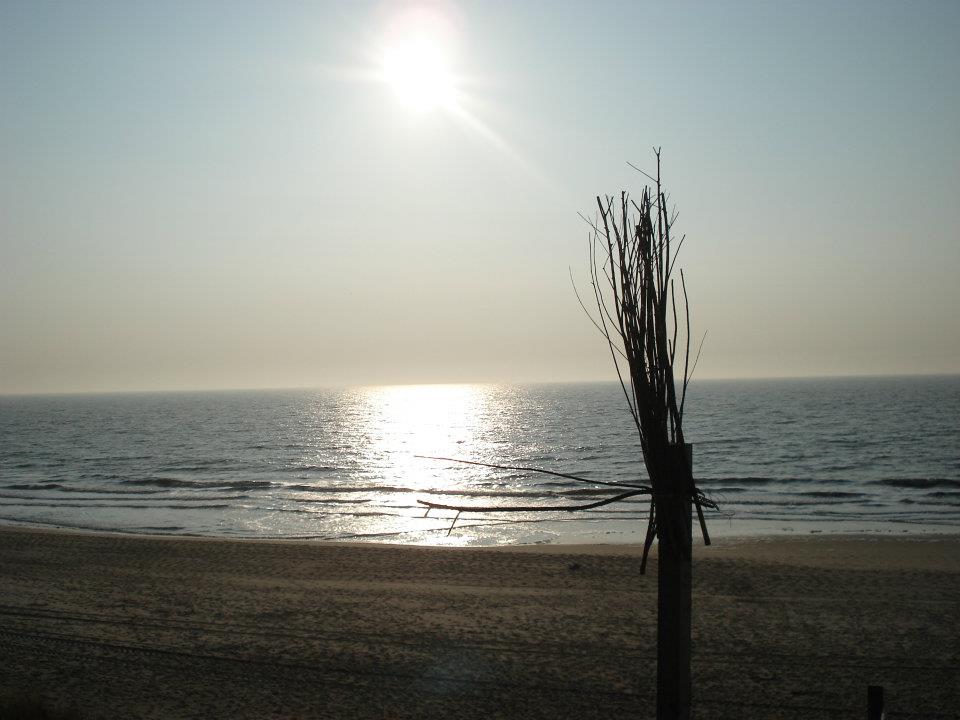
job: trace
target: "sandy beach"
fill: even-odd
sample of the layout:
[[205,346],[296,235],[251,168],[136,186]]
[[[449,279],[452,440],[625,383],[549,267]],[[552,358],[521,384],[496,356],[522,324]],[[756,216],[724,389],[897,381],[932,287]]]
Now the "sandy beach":
[[[651,718],[655,677],[656,566],[639,576],[639,549],[631,546],[535,546],[489,549],[435,548],[101,535],[0,527],[0,692],[38,692],[51,706],[76,709],[85,718]],[[814,537],[720,540],[711,548],[696,547],[693,638],[694,718],[864,718],[868,684],[886,687],[888,718],[960,718],[960,538],[956,537]]]

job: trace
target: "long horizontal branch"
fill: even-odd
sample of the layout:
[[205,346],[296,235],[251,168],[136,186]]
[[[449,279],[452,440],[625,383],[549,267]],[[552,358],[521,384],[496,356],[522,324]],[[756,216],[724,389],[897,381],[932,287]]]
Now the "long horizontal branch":
[[440,509],[461,512],[550,512],[565,511],[569,512],[586,510],[614,503],[635,496],[651,494],[652,489],[647,488],[640,490],[635,490],[619,494],[615,496],[591,503],[579,505],[547,506],[482,506],[441,504],[418,499],[417,503],[430,509]]
[[645,485],[592,480],[569,474],[533,467],[513,466],[480,462],[454,458],[435,456],[415,455],[415,458],[439,460],[492,468],[528,472],[533,472],[565,478],[589,484],[625,488],[630,488],[650,492],[650,487]]

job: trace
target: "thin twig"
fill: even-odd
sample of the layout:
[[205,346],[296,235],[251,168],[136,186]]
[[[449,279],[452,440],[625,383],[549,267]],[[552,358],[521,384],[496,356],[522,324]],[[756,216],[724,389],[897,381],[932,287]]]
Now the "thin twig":
[[650,488],[622,493],[596,502],[578,505],[548,506],[482,506],[442,504],[418,499],[417,503],[431,509],[441,509],[462,512],[556,512],[562,511],[569,512],[588,510],[621,501],[631,497],[650,494]]
[[489,463],[439,456],[415,455],[416,458],[438,460],[485,467],[508,470],[540,473],[569,479],[593,485],[599,485],[622,488],[631,488],[640,490],[649,491],[649,487],[645,485],[592,480],[569,474],[533,467],[513,466]]

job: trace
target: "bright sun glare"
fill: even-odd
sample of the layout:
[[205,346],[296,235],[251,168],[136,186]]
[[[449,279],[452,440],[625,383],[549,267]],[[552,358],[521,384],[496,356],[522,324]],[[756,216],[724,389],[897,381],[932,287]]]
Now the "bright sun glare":
[[415,110],[422,111],[451,106],[455,98],[455,88],[452,75],[447,62],[439,48],[423,40],[409,42],[401,46],[387,48],[383,58],[383,77],[403,103]]
[[363,75],[364,81],[373,81],[392,92],[402,106],[413,116],[426,117],[442,113],[515,162],[526,172],[541,182],[546,182],[544,176],[476,113],[484,104],[484,99],[476,97],[476,74],[463,74],[464,62],[462,24],[451,0],[404,0],[409,3],[397,9],[400,0],[393,0],[380,24]]
[[414,6],[394,17],[385,39],[385,46],[381,59],[381,77],[406,107],[419,112],[443,108],[452,109],[456,103],[456,82],[451,67],[451,57],[454,32],[448,19],[441,14],[429,8]]

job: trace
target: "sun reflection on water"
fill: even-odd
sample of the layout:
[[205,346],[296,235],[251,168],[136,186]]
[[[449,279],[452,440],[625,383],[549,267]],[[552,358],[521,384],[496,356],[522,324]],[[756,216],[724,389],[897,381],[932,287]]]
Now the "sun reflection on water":
[[428,488],[446,484],[436,462],[428,462],[416,456],[431,456],[475,458],[487,455],[490,443],[489,421],[494,409],[492,387],[483,385],[413,385],[362,388],[365,410],[362,414],[365,425],[362,431],[367,440],[363,453],[371,466],[385,467],[393,480],[407,487]]
[[384,485],[398,487],[398,492],[380,495],[387,505],[410,508],[405,517],[394,517],[389,523],[397,532],[408,533],[426,532],[420,542],[464,544],[469,541],[469,534],[448,538],[443,533],[431,532],[448,522],[439,517],[423,518],[414,501],[434,493],[454,493],[489,475],[483,469],[460,466],[452,470],[450,464],[428,459],[423,456],[475,459],[489,457],[495,440],[497,409],[496,386],[464,384],[460,385],[423,385],[367,387],[359,389],[364,410],[360,414],[363,426],[359,434],[366,440],[359,452],[363,466],[380,468]]

